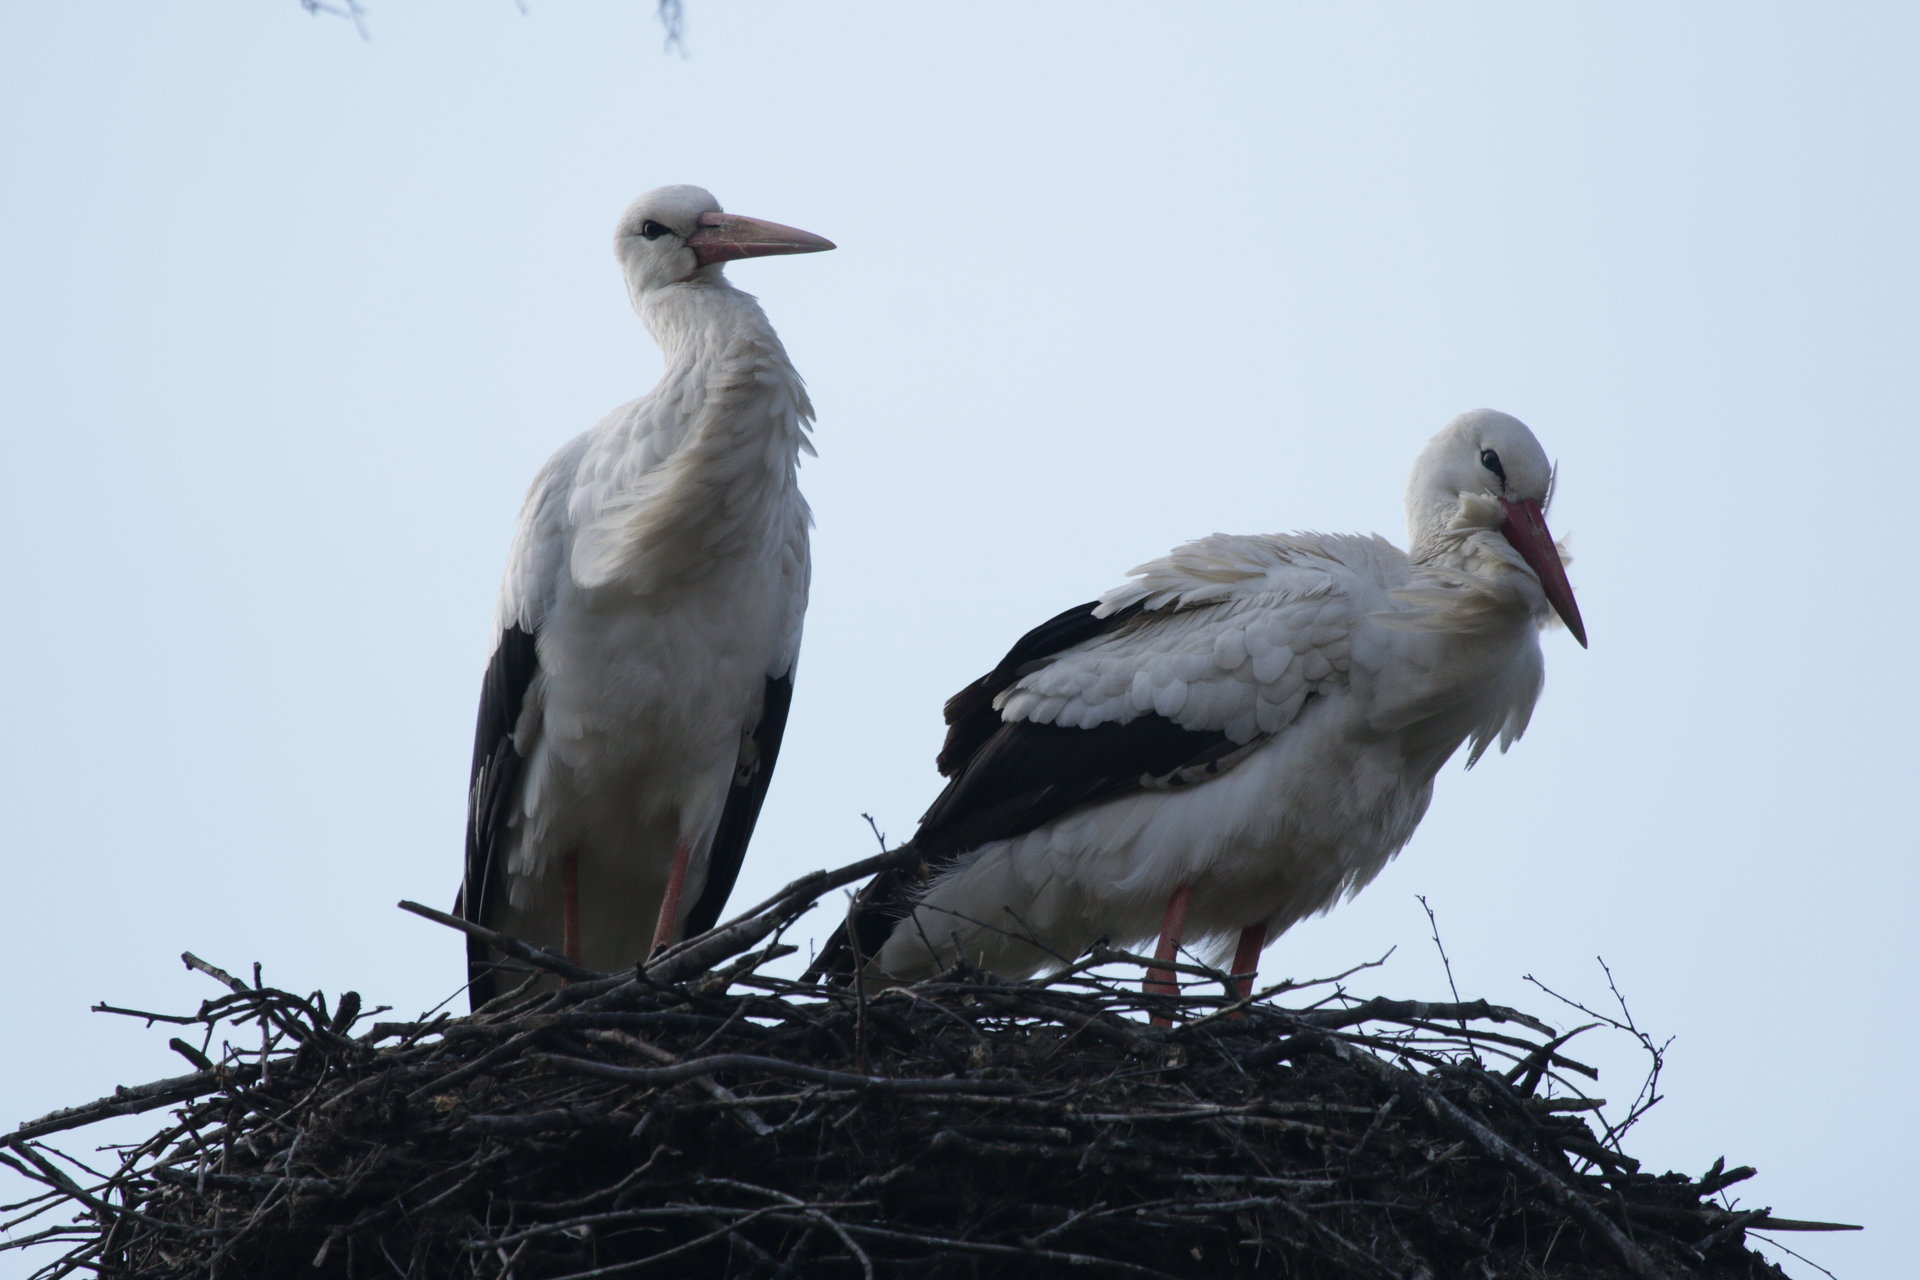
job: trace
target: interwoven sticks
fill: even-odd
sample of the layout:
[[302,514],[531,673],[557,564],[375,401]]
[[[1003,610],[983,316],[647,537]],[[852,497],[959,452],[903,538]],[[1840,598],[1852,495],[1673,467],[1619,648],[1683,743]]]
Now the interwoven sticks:
[[[908,989],[863,994],[764,976],[780,931],[838,879],[817,875],[634,975],[594,975],[555,989],[527,988],[472,1017],[376,1022],[351,994],[334,1005],[216,974],[229,994],[174,1022],[203,1029],[202,1047],[175,1043],[206,1068],[45,1117],[0,1140],[0,1158],[47,1189],[41,1200],[14,1211],[12,1240],[65,1248],[41,1275],[406,1277],[773,1276],[1194,1276],[1778,1276],[1744,1244],[1746,1231],[1822,1227],[1724,1207],[1713,1197],[1753,1172],[1716,1166],[1701,1178],[1649,1174],[1587,1124],[1598,1103],[1568,1085],[1587,1073],[1536,1019],[1482,1002],[1347,1001],[1325,983],[1232,1003],[1221,975],[1187,964],[1181,1024],[1154,1028],[1129,959],[1103,952],[1045,983],[1010,983],[963,971]],[[84,1171],[42,1140],[108,1116],[171,1108],[174,1118],[102,1172]],[[206,1059],[218,1039],[261,1046]]]

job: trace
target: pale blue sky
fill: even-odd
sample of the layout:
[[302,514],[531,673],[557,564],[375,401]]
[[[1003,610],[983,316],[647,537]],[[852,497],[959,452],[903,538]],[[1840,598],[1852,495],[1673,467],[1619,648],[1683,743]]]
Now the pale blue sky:
[[[1908,1259],[1915,947],[1915,610],[1904,583],[1920,326],[1920,11],[1906,5],[688,4],[687,56],[664,53],[650,4],[370,0],[371,42],[286,0],[192,5],[14,5],[0,52],[4,508],[6,900],[0,1125],[184,1068],[159,1033],[85,1011],[92,1001],[181,1009],[214,992],[177,953],[418,1011],[460,982],[459,939],[391,907],[453,897],[473,713],[495,589],[521,493],[547,453],[656,377],[657,353],[628,308],[608,246],[613,219],[634,194],[667,181],[705,184],[733,209],[831,236],[837,253],[730,267],[764,302],[816,396],[820,455],[802,474],[818,516],[815,593],[787,748],[736,900],[870,848],[862,812],[900,838],[934,793],[940,703],[1025,629],[1183,539],[1217,530],[1400,530],[1399,492],[1419,445],[1455,411],[1487,404],[1526,418],[1562,466],[1553,528],[1570,539],[1592,651],[1548,635],[1549,686],[1526,741],[1467,775],[1451,770],[1414,844],[1364,896],[1268,950],[1268,973],[1323,974],[1400,947],[1367,988],[1426,998],[1446,991],[1415,893],[1436,907],[1462,991],[1555,1014],[1521,974],[1597,1001],[1604,955],[1645,1027],[1678,1040],[1636,1154],[1696,1174],[1719,1155],[1761,1167],[1742,1202],[1875,1226],[1866,1235],[1789,1240],[1844,1276],[1894,1275]],[[1631,1098],[1640,1064],[1594,1041],[1606,1097]]]

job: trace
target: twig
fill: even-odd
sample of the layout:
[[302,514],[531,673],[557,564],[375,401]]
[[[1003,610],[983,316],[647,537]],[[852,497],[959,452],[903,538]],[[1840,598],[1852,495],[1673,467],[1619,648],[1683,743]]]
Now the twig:
[[399,908],[483,941],[506,956],[570,979],[604,978],[606,975],[579,965],[552,951],[534,947],[511,936],[464,919],[408,900],[402,900],[397,904]]
[[563,1055],[537,1054],[531,1059],[560,1070],[636,1084],[667,1085],[727,1070],[745,1070],[856,1090],[881,1093],[962,1094],[974,1096],[1016,1095],[1030,1092],[1030,1086],[1018,1081],[971,1080],[955,1078],[911,1078],[874,1076],[827,1069],[775,1058],[736,1053],[716,1055],[656,1068],[631,1068]]
[[[1437,918],[1424,894],[1416,896],[1426,914],[1429,921],[1432,941],[1442,961],[1449,988],[1455,1003],[1461,1002],[1451,967],[1450,959],[1439,934]],[[1464,1031],[1466,1025],[1463,1019],[1461,1024]]]
[[18,1126],[13,1133],[0,1135],[0,1148],[17,1147],[26,1142],[53,1133],[74,1129],[111,1117],[139,1114],[205,1095],[233,1084],[245,1084],[257,1076],[259,1069],[256,1065],[239,1064],[153,1082],[145,1085],[120,1088],[113,1094],[76,1107],[60,1109]]

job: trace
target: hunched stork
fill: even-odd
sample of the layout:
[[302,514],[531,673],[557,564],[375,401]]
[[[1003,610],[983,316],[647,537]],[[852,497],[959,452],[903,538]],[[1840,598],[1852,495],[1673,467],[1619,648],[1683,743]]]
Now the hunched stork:
[[[1409,553],[1374,535],[1208,536],[1131,571],[1131,581],[1028,631],[994,669],[951,698],[939,769],[949,780],[910,841],[920,865],[880,874],[856,898],[845,929],[825,946],[812,972],[905,981],[943,969],[959,957],[1011,976],[1068,961],[1102,938],[1127,946],[1158,936],[1162,962],[1192,938],[1250,989],[1260,950],[1289,926],[1364,887],[1409,839],[1428,805],[1436,772],[1466,742],[1469,767],[1497,740],[1503,751],[1524,731],[1544,680],[1538,632],[1554,612],[1584,648],[1585,629],[1544,515],[1555,472],[1529,428],[1507,414],[1482,409],[1455,417],[1420,454],[1406,492]],[[1171,990],[1171,971],[1152,971],[1148,990]]]
[[[833,249],[831,241],[790,227],[726,213],[706,190],[681,184],[645,193],[619,218],[613,243],[633,306],[663,350],[666,372],[650,394],[619,407],[557,452],[536,476],[521,512],[496,615],[498,637],[483,681],[471,775],[461,916],[607,971],[631,965],[678,936],[712,927],[735,880],[776,760],[789,705],[809,582],[809,510],[795,478],[813,412],[802,382],[759,304],[725,280],[721,264],[733,259]],[[471,998],[476,1009],[496,993],[490,948],[469,940]]]

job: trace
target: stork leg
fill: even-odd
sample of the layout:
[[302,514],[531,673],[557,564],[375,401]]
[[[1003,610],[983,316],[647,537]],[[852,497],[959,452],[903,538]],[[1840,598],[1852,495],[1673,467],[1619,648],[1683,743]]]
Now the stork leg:
[[1237,999],[1243,999],[1251,994],[1257,972],[1259,957],[1266,941],[1266,927],[1264,922],[1256,922],[1242,930],[1229,973],[1235,976],[1232,983],[1232,994]]
[[581,963],[581,950],[579,916],[578,873],[577,856],[575,852],[569,851],[562,855],[563,921],[563,953],[568,960],[577,965]]
[[650,956],[676,940],[682,892],[690,854],[689,846],[683,842],[676,845],[655,931],[649,951]]
[[[1156,961],[1167,962],[1175,958],[1184,935],[1185,922],[1191,895],[1191,886],[1182,884],[1171,896],[1164,915],[1162,928],[1155,956]],[[1178,989],[1172,970],[1152,967],[1147,973],[1143,988],[1148,995],[1177,995]],[[1154,1025],[1171,1025],[1171,1019],[1156,1014],[1152,1019]]]

